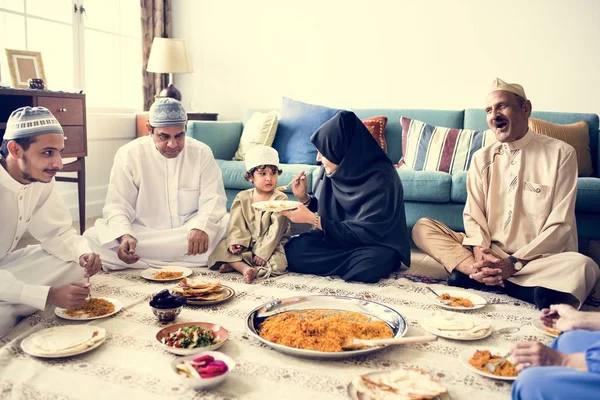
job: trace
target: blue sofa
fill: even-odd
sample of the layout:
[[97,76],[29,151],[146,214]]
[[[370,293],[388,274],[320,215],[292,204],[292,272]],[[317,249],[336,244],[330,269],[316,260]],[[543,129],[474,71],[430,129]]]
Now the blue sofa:
[[[453,229],[459,231],[464,230],[462,214],[467,195],[466,190],[466,172],[451,175],[443,172],[403,171],[397,171],[403,183],[407,222],[410,229],[421,217],[429,217],[443,222]],[[599,128],[599,116],[594,114],[545,112],[533,112],[531,117],[559,124],[566,124],[584,120],[588,123],[593,164],[594,176],[578,178],[576,213],[579,238],[600,240],[600,173],[599,169],[600,149],[598,144]],[[231,160],[237,150],[244,123],[240,121],[231,122],[189,121],[187,134],[207,144],[211,147],[221,169],[228,198],[228,209],[238,191],[252,187],[250,183],[243,179],[244,162]],[[388,146],[388,155],[394,164],[398,162],[402,154],[402,129],[400,123],[400,116],[417,119],[433,125],[455,128],[475,129],[482,130],[488,128],[483,109],[456,110],[384,109],[359,109],[353,111],[362,119],[383,114],[389,118],[385,133]],[[309,189],[316,178],[319,166],[315,165],[286,164],[282,166],[283,174],[279,180],[280,184],[287,184],[295,174],[302,170],[307,173]],[[268,111],[266,110],[248,110],[247,118],[255,111]],[[288,195],[292,198],[291,190]]]

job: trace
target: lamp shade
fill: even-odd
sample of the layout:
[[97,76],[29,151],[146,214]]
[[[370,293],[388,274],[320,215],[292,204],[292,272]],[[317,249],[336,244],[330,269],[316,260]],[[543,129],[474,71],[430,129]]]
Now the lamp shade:
[[188,58],[186,48],[185,41],[181,39],[177,39],[154,37],[152,46],[147,66],[147,72],[164,73],[186,73],[193,72]]

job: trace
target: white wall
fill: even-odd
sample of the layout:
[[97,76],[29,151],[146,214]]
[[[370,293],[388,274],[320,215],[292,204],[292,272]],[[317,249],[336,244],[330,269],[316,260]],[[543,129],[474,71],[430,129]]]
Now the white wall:
[[361,108],[424,108],[445,109],[482,108],[489,84],[496,77],[523,85],[536,110],[600,113],[600,0],[504,0],[500,2],[481,0],[373,0],[356,2],[345,0],[306,0],[300,1],[262,0],[175,0],[173,4],[174,37],[187,39],[194,73],[175,75],[175,84],[181,90],[185,105],[195,111],[218,112],[223,120],[240,119],[247,107],[279,107],[282,96],[334,107]]
[[[86,158],[86,218],[101,216],[101,211],[104,203],[114,156],[121,146],[135,138],[136,134],[135,125],[135,117],[134,113],[124,114],[101,112],[88,110],[87,115],[88,156]],[[74,220],[79,220],[77,187],[77,183],[58,182],[58,188],[63,200],[69,209]],[[76,173],[63,173],[62,176],[69,176],[76,177]]]

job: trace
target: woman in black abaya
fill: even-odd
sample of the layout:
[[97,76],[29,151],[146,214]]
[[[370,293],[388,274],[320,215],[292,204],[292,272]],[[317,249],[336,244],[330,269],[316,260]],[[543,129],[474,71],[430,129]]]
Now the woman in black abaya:
[[410,267],[410,251],[403,199],[403,189],[397,173],[392,163],[357,116],[350,111],[342,111],[322,126],[310,137],[318,152],[317,159],[322,165],[314,190],[314,197],[307,195],[306,178],[302,172],[297,176],[292,185],[293,194],[303,203],[297,210],[281,212],[293,222],[313,224],[313,230],[292,238],[285,247],[289,271],[326,276],[338,275],[347,281],[351,280],[372,283],[378,281],[403,264]]

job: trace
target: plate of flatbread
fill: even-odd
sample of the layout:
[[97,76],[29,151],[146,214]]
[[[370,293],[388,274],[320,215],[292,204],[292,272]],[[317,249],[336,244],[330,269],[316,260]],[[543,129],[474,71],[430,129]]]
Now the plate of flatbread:
[[179,282],[179,287],[170,290],[173,293],[185,297],[188,305],[193,305],[202,306],[219,304],[229,300],[235,295],[235,291],[228,286],[222,285],[218,282],[204,282],[202,281],[185,278]]
[[169,266],[161,268],[149,268],[141,271],[140,275],[147,280],[161,282],[178,280],[189,276],[193,274],[193,272],[190,268],[173,266]]
[[25,353],[36,357],[47,358],[57,358],[73,356],[93,350],[103,344],[106,338],[106,329],[91,325],[66,325],[44,329],[34,333],[26,338],[21,343],[21,347]]
[[252,204],[252,207],[259,210],[264,211],[278,212],[282,211],[291,210],[297,209],[301,203],[297,201],[285,200],[272,200],[268,201],[256,202]]
[[421,399],[449,400],[450,398],[447,389],[439,380],[435,378],[428,372],[424,370],[416,368],[401,368],[396,370],[384,372],[376,372],[358,376],[354,378],[348,386],[348,394],[352,400],[398,400]]
[[90,297],[83,306],[76,309],[65,309],[60,307],[56,307],[54,312],[58,317],[69,320],[86,321],[105,318],[115,314],[122,309],[122,305],[120,301],[114,298],[102,297]]
[[490,336],[493,330],[489,323],[475,319],[466,314],[453,313],[437,311],[423,319],[420,323],[425,330],[435,335],[449,339],[468,341],[473,340],[479,340]]

